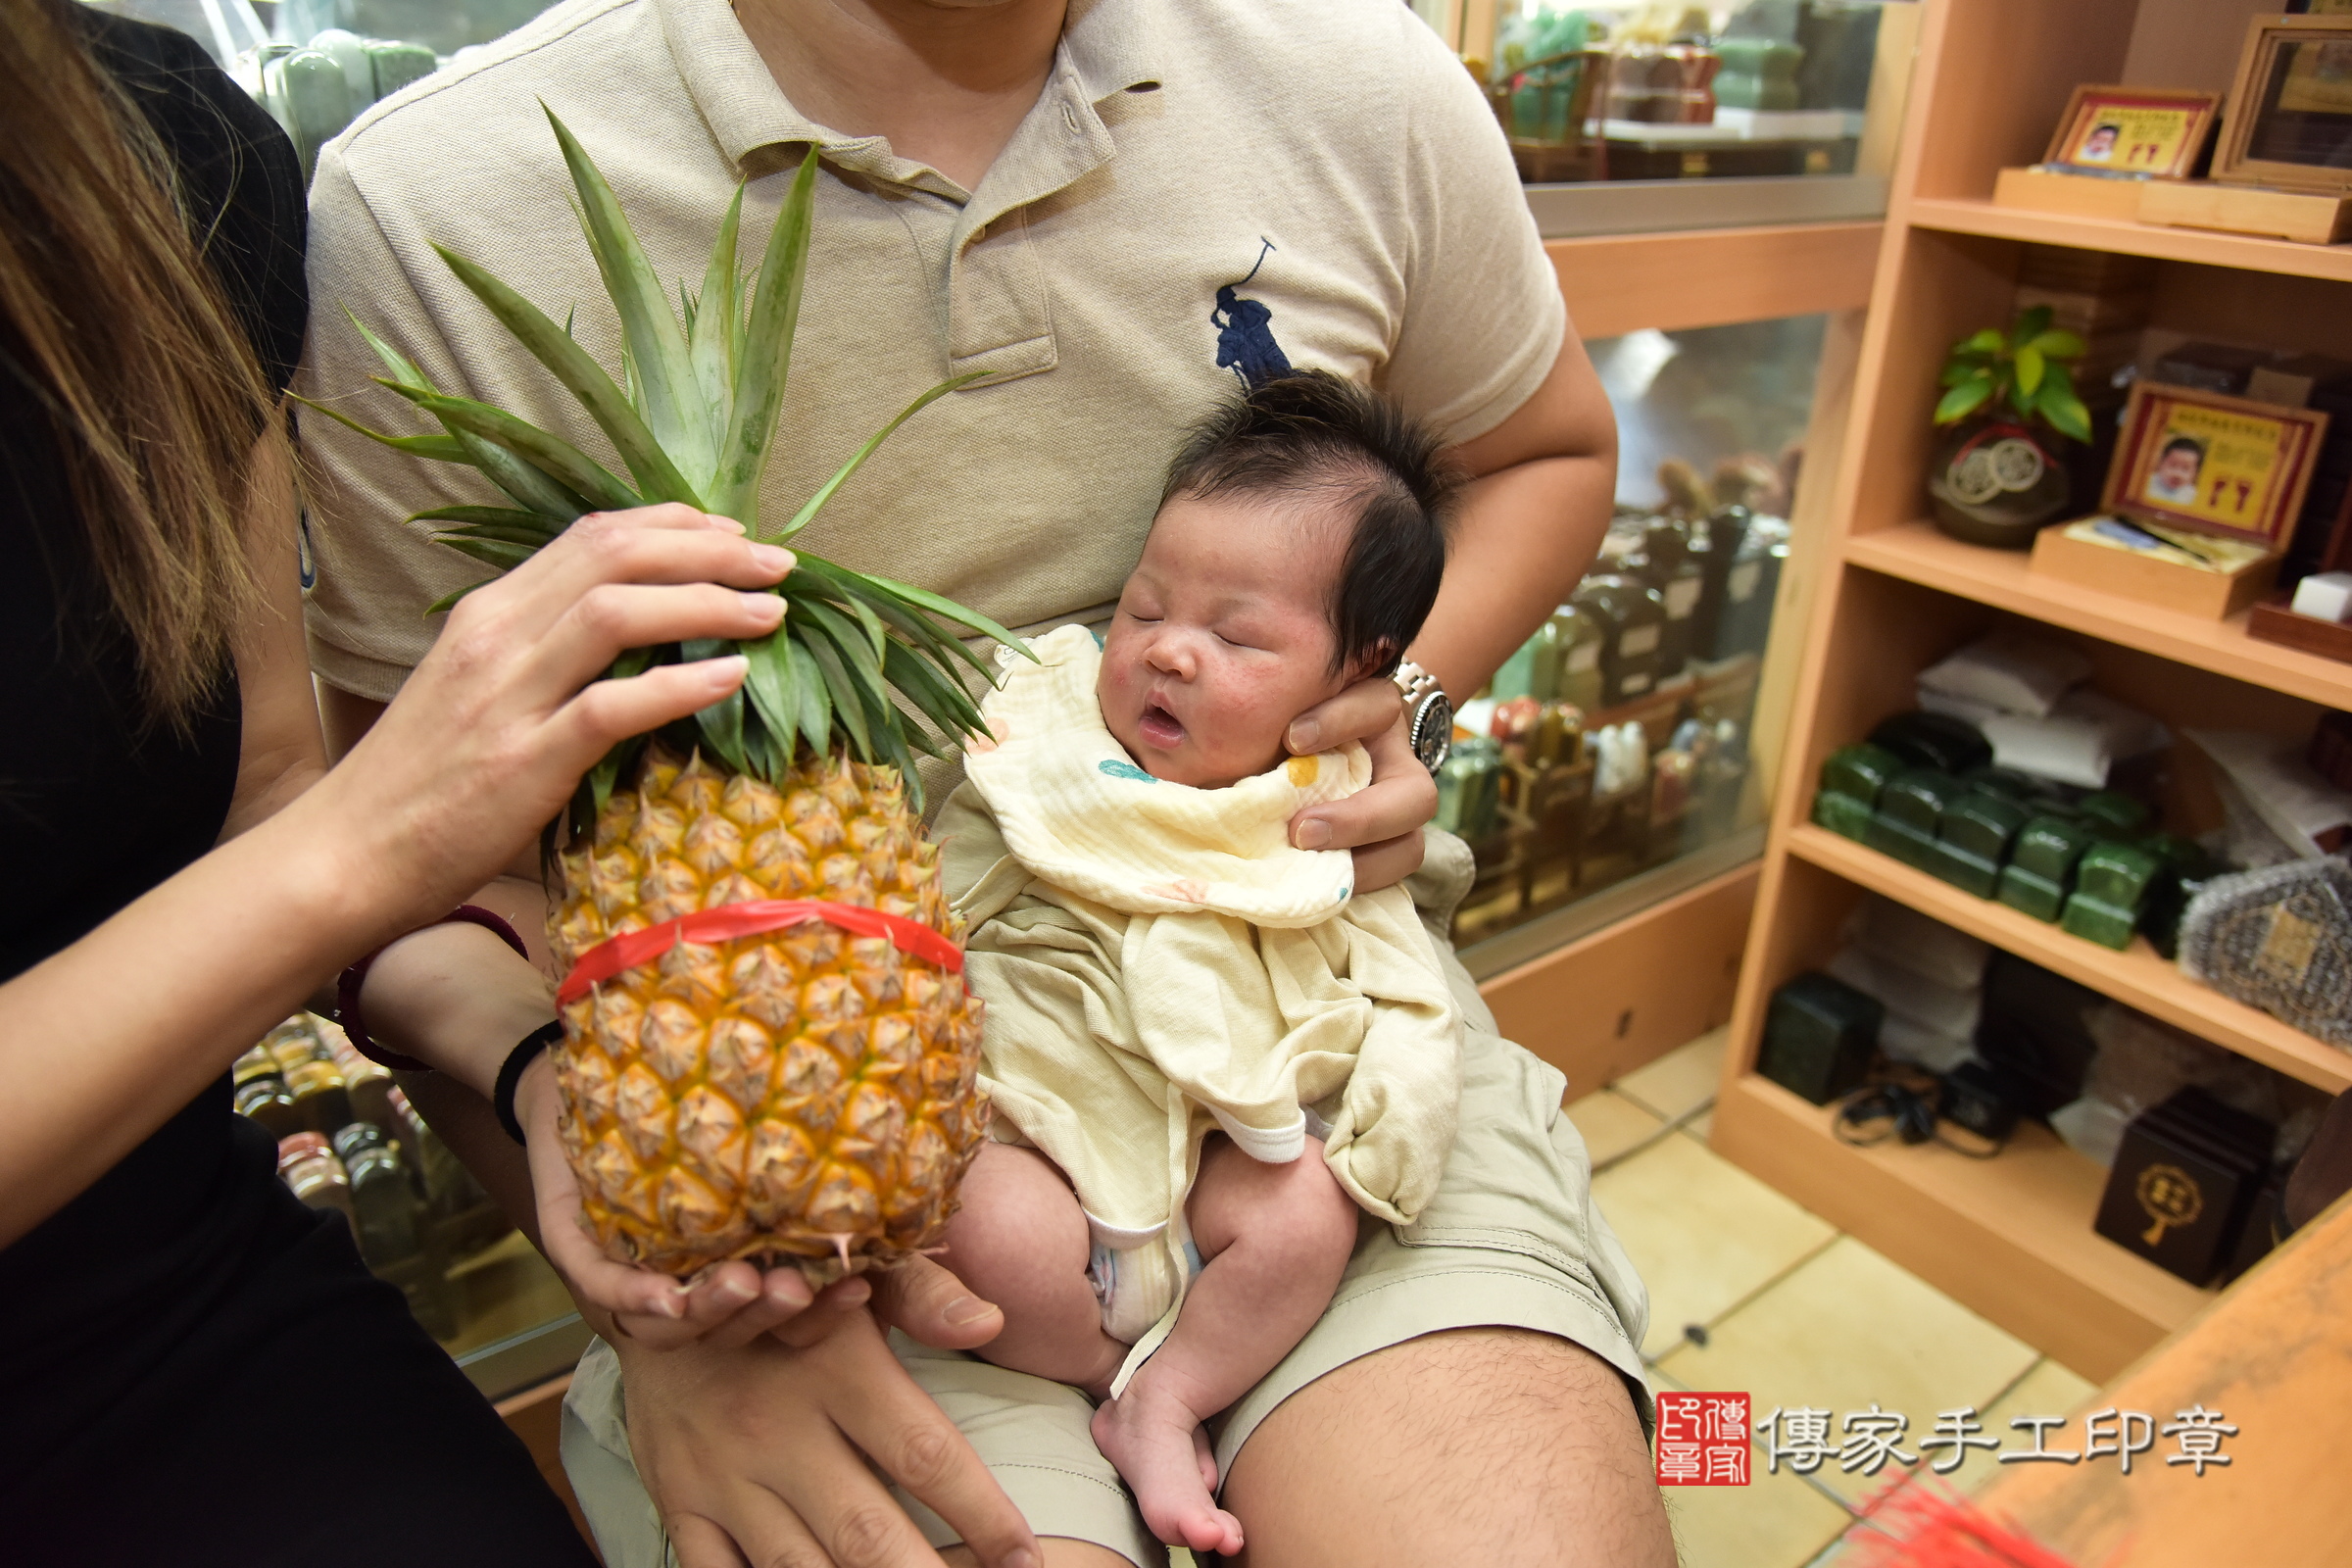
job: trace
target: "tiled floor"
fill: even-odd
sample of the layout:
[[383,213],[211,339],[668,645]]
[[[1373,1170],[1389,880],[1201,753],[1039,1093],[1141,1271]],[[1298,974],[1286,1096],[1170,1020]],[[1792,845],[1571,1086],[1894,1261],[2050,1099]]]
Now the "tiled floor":
[[[1874,1404],[1909,1418],[1903,1450],[1915,1454],[1942,1412],[1974,1406],[1984,1434],[2015,1447],[2026,1441],[2007,1426],[2010,1415],[2068,1413],[2093,1387],[1716,1155],[1703,1144],[1724,1042],[1719,1032],[1692,1043],[1568,1106],[1593,1156],[1595,1199],[1650,1288],[1651,1325],[1643,1348],[1654,1389],[1746,1390],[1755,1415],[1798,1407],[1831,1412],[1832,1446],[1844,1441],[1843,1417]],[[1807,1568],[1835,1556],[1855,1503],[1908,1470],[1890,1463],[1876,1476],[1842,1470],[1835,1454],[1813,1474],[1768,1473],[1766,1446],[1753,1448],[1752,1486],[1667,1490],[1684,1568]],[[1974,1448],[1951,1482],[1972,1491],[1999,1468]]]

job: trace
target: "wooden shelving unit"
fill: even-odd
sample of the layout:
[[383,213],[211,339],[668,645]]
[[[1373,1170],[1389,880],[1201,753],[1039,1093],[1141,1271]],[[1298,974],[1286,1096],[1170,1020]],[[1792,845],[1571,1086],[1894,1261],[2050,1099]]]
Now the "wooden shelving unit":
[[2262,1011],[2239,1004],[2185,976],[2141,938],[2122,953],[2072,935],[1994,901],[1981,899],[1852,841],[1808,823],[1790,830],[1788,853],[1858,886],[1898,901],[1993,945],[2026,957],[2130,1005],[2334,1095],[2352,1087],[2352,1054],[2327,1045]]
[[2146,603],[2057,581],[2029,569],[2026,552],[1984,550],[1953,539],[1921,520],[1846,538],[1839,545],[1844,562],[2018,614],[2331,708],[2352,710],[2352,665],[2246,636],[2244,613],[2223,621],[2187,615]]
[[2140,223],[2135,221],[2053,214],[1997,206],[1986,200],[1922,198],[1913,203],[1910,221],[1917,227],[2019,241],[2116,252],[2169,261],[2352,282],[2352,250],[2261,237]]
[[[1998,168],[2034,162],[2076,83],[2207,86],[2182,73],[2210,61],[2225,74],[2243,34],[2237,18],[2186,0],[1926,0],[1920,46],[1822,552],[1711,1140],[1718,1150],[2007,1329],[2091,1378],[2109,1378],[2212,1298],[2095,1235],[2090,1224],[2106,1172],[2033,1125],[1992,1160],[1974,1161],[1936,1146],[1853,1149],[1831,1136],[1830,1117],[1751,1070],[1771,992],[1835,954],[1847,913],[1867,892],[1893,899],[2223,1047],[2330,1093],[2352,1087],[2352,1056],[2191,981],[2142,943],[2119,954],[1945,884],[1806,821],[1817,772],[1827,754],[1912,704],[1915,673],[2004,617],[2025,617],[2073,638],[2091,659],[2098,686],[2183,730],[2210,727],[2305,733],[2321,708],[2352,709],[2352,666],[2248,639],[2242,621],[2201,620],[2035,576],[2023,554],[1961,545],[1922,522],[1936,373],[1950,342],[2011,314],[2021,248],[2048,243],[2156,258],[2155,323],[2187,332],[2347,354],[2352,346],[2352,250],[2001,209],[1988,202]],[[2168,816],[2192,831],[2214,823],[2219,807],[2193,746],[2176,754]],[[2154,74],[2127,74],[2127,60],[2173,62]]]

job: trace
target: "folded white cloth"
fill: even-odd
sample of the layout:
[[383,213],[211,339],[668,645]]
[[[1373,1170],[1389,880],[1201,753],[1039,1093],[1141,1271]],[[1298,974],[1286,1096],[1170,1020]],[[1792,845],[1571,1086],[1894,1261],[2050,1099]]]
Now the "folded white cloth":
[[1456,1128],[1461,1026],[1431,941],[1401,887],[1355,897],[1349,854],[1293,849],[1286,824],[1298,808],[1353,793],[1371,774],[1362,748],[1294,760],[1223,790],[1198,789],[1155,779],[1132,762],[1102,723],[1095,692],[1101,653],[1084,627],[1062,627],[1032,643],[1038,662],[1004,657],[1005,682],[981,705],[993,738],[966,749],[967,783],[944,807],[937,825],[958,909],[968,922],[967,981],[987,1004],[982,1072],[1001,1125],[1048,1154],[1070,1180],[1102,1246],[1163,1248],[1167,1266],[1121,1272],[1165,1281],[1178,1296],[1185,1276],[1183,1210],[1205,1135],[1221,1128],[1251,1157],[1277,1163],[1300,1155],[1312,1114],[1329,1126],[1323,1157],[1360,1206],[1393,1223],[1410,1223],[1434,1194]]
[[2001,626],[1919,674],[1919,687],[1955,699],[2012,713],[2045,717],[2065,692],[2080,683],[2091,673],[2090,662],[2076,648],[2054,639],[2011,625]]

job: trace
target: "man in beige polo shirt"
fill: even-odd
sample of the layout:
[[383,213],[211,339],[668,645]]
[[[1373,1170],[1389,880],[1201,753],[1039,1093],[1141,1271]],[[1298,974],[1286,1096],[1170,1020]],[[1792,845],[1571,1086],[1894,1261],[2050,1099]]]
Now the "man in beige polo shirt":
[[[1139,548],[1182,428],[1241,381],[1313,366],[1371,382],[1448,432],[1476,475],[1442,598],[1411,657],[1458,697],[1472,691],[1564,596],[1595,550],[1613,488],[1614,427],[1562,306],[1494,122],[1460,67],[1398,0],[570,0],[487,52],[371,111],[322,156],[314,191],[312,356],[301,390],[380,427],[412,427],[341,313],[348,305],[446,387],[488,399],[597,450],[596,432],[446,270],[433,242],[477,259],[554,314],[579,304],[578,338],[611,366],[618,336],[579,235],[539,100],[564,119],[607,172],[662,275],[697,278],[730,191],[747,178],[745,233],[762,234],[803,149],[821,149],[816,235],[765,509],[783,516],[914,392],[950,373],[985,375],[910,422],[834,501],[808,541],[843,562],[923,583],[1024,629],[1104,616]],[[1324,1322],[1222,1422],[1216,1456],[1256,1563],[1668,1564],[1673,1556],[1642,1441],[1642,1289],[1589,1198],[1589,1165],[1553,1070],[1502,1040],[1458,964],[1453,985],[1469,1019],[1461,1134],[1438,1199],[1413,1228],[1371,1225]],[[775,1462],[761,1399],[836,1375],[767,1340],[724,1349],[720,1334],[683,1348],[592,1348],[567,1406],[564,1459],[610,1564],[684,1562],[921,1563],[920,1543]],[[390,455],[311,418],[312,648],[338,736],[360,732],[435,636],[422,608],[480,572],[402,519],[419,509],[481,498],[459,472]],[[900,1340],[901,1360],[968,1437],[1058,1565],[1162,1561],[1088,1436],[1082,1396]],[[1295,750],[1365,735],[1382,760],[1374,787],[1294,824],[1299,844],[1356,848],[1364,887],[1405,876],[1440,931],[1468,878],[1459,842],[1419,833],[1435,795],[1400,740],[1396,688],[1368,682],[1300,720]],[[955,1527],[899,1494],[949,1561],[974,1561]],[[873,1452],[881,1468],[921,1492],[906,1453]],[[873,1383],[833,1393],[879,1408],[898,1393]]]

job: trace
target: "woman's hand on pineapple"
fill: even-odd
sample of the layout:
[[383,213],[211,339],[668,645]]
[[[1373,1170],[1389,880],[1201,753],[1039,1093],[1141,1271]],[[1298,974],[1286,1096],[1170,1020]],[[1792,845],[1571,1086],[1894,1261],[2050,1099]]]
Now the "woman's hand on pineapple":
[[1437,794],[1434,780],[1410,748],[1396,685],[1385,676],[1357,683],[1294,719],[1285,737],[1291,753],[1303,756],[1333,750],[1354,740],[1366,745],[1373,766],[1372,782],[1353,796],[1301,809],[1290,823],[1293,844],[1304,850],[1347,849],[1354,852],[1356,892],[1371,892],[1399,882],[1419,868],[1423,854],[1421,828],[1436,815]]
[[467,596],[395,700],[345,760],[312,791],[311,809],[332,809],[359,831],[348,872],[374,882],[404,928],[439,914],[489,879],[562,811],[580,778],[612,745],[707,707],[741,687],[747,662],[741,656],[661,666],[622,680],[598,678],[627,649],[697,638],[747,639],[772,632],[783,616],[782,601],[768,590],[793,569],[792,552],[747,539],[741,524],[676,504],[583,517],[530,560]]

